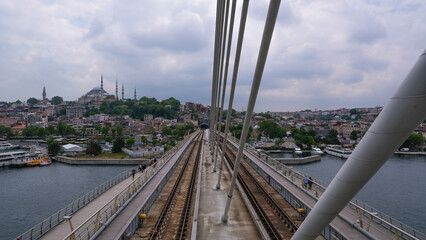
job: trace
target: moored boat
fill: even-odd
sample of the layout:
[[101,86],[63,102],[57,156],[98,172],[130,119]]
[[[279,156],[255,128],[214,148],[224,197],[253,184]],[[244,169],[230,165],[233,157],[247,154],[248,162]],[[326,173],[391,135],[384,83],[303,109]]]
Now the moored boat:
[[323,153],[323,152],[320,148],[314,147],[312,147],[311,154],[312,155],[322,155]]
[[53,162],[46,157],[42,157],[41,159],[40,166],[44,166],[49,165]]
[[340,145],[328,145],[325,150],[326,153],[333,156],[346,159],[351,155],[352,151],[351,149],[341,147]]
[[295,149],[294,147],[294,154],[298,155],[302,155],[302,152],[300,148],[296,147]]
[[14,145],[3,139],[0,139],[0,151],[3,151],[15,149],[19,147],[19,145]]
[[27,162],[26,165],[31,167],[32,166],[39,166],[41,163],[41,159],[34,159],[34,160]]
[[18,151],[0,152],[0,167],[6,167],[11,166],[13,162],[17,159],[21,159],[26,157],[28,156],[28,152],[19,150]]

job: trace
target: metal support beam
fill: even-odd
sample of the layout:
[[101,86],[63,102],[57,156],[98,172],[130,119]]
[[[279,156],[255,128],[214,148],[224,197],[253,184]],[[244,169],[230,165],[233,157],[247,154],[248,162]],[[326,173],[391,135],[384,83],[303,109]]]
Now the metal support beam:
[[[226,121],[224,135],[224,140],[222,145],[222,149],[225,149],[229,128],[231,116],[233,102],[236,84],[238,73],[241,51],[244,35],[248,9],[249,4],[249,0],[244,0],[242,10],[240,22],[239,34],[238,37],[235,57],[233,74],[230,94]],[[224,151],[222,151],[221,156],[221,160],[219,170],[218,181],[216,187],[218,189],[220,189],[220,183],[223,167],[224,155]],[[235,11],[236,0],[234,1],[232,8],[232,12],[234,15]]]
[[228,213],[232,197],[233,191],[235,187],[235,183],[238,172],[240,161],[245,144],[251,120],[251,118],[254,108],[265,65],[272,36],[280,4],[280,0],[271,0],[270,3],[266,20],[262,39],[258,57],[251,90],[245,118],[239,146],[234,167],[230,188],[228,193],[228,197],[224,213],[222,216],[222,221],[227,223],[228,217]]
[[315,239],[322,231],[375,174],[394,152],[407,138],[413,131],[426,117],[426,51],[424,51],[396,92],[386,105],[362,139],[349,158],[342,167],[293,237],[292,240],[304,240]]
[[224,83],[223,78],[223,69],[225,53],[225,49],[227,34],[228,21],[229,11],[229,4],[230,0],[226,0],[225,15],[223,33],[222,45],[220,62],[219,77],[219,85],[217,89],[217,101],[216,110],[217,108],[215,125],[216,133],[216,145],[215,145],[217,150],[213,159],[214,163],[214,167],[213,172],[216,172],[217,164],[217,159],[219,139],[221,130],[220,126],[222,109],[223,108],[223,104],[222,103],[222,108],[219,108],[220,101],[221,99],[221,95],[222,83]]

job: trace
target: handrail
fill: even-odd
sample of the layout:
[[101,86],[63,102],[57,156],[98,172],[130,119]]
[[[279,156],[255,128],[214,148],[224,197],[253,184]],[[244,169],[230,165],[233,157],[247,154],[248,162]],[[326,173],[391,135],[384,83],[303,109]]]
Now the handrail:
[[82,239],[90,239],[94,235],[95,235],[102,225],[104,224],[125,207],[128,202],[132,200],[134,195],[140,191],[146,184],[162,167],[177,151],[192,135],[188,135],[167,153],[163,156],[155,163],[151,167],[147,168],[143,174],[136,179],[131,182],[124,190],[119,193],[110,201],[103,206],[98,211],[77,227],[70,233],[63,240]]
[[[398,234],[405,239],[411,239],[415,240],[422,239],[426,239],[426,236],[422,233],[407,225],[399,221],[388,216],[380,211],[369,206],[361,201],[354,198],[348,205],[350,207],[354,206],[359,209],[363,211],[363,215],[367,215],[372,218],[375,222],[381,225],[390,231],[394,233],[396,228]],[[273,158],[266,155],[264,155],[265,159],[260,158],[262,160],[266,163],[278,173],[288,179],[287,174],[289,174],[291,182],[295,182],[294,177],[301,179],[301,184],[294,184],[298,187],[303,189],[303,185],[302,180],[307,174],[295,170],[279,162]],[[325,190],[328,184],[317,179],[313,178],[312,181],[317,189],[316,190],[316,196],[311,196],[318,200],[320,196]],[[253,157],[259,158],[254,151],[250,147],[246,147],[246,149]],[[371,209],[374,209],[375,214],[370,214],[370,211],[367,210],[365,206],[367,206]],[[390,221],[385,220],[382,216],[386,216]],[[398,227],[396,224],[400,225],[402,227]],[[361,203],[364,207],[360,207]]]
[[[117,208],[124,205],[127,200],[136,192],[135,189],[139,189],[142,185],[148,181],[148,179],[144,181],[147,176],[152,176],[152,169],[146,171],[136,179],[133,181],[124,189],[108,202],[99,210],[82,223],[63,239],[73,239],[77,236],[81,237],[82,234],[86,234],[90,239],[90,236],[94,234],[101,225],[107,221],[114,214],[119,211]],[[89,229],[94,231],[91,235]],[[108,218],[108,213],[110,215]]]
[[[376,216],[375,216],[377,212],[371,212],[360,206],[351,201],[348,205],[352,205],[357,209],[359,209],[368,214],[371,218],[371,219],[375,219],[379,220],[390,227],[393,228],[399,232],[397,233],[402,233],[404,234],[411,239],[416,239],[416,240],[420,239],[408,233],[404,230],[401,228],[397,227],[391,223],[383,219]],[[383,225],[382,223],[381,225]]]
[[[65,207],[44,220],[30,229],[23,233],[18,236],[21,240],[34,240],[38,239],[56,226],[64,221],[63,216],[71,215],[76,212],[83,207],[121,181],[128,178],[131,174],[129,170],[127,170],[110,179],[106,182],[97,187],[84,195]],[[161,157],[160,160],[147,169],[145,172],[154,171],[149,169],[156,168],[159,163],[163,164],[165,160],[174,155],[176,151],[185,141],[191,135],[188,135],[180,142]],[[153,172],[150,174],[153,175]]]
[[64,208],[55,213],[30,229],[23,233],[19,235],[21,240],[33,239],[34,240],[39,238],[54,227],[62,222],[63,222],[63,216],[70,215],[77,211],[86,205],[106,191],[128,177],[130,174],[128,170],[127,170],[110,179],[106,182],[100,185],[68,205]]

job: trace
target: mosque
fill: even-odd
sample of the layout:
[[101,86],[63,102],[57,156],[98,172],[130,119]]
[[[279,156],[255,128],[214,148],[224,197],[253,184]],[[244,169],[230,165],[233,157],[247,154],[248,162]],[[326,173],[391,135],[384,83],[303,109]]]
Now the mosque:
[[[104,90],[103,85],[103,75],[101,75],[101,83],[100,87],[95,87],[84,95],[82,96],[78,99],[78,103],[82,104],[89,103],[93,101],[101,101],[105,98],[110,95],[109,93]],[[119,99],[118,94],[118,83],[116,80],[116,92],[115,96],[117,101]],[[124,83],[122,86],[122,96],[121,100],[124,100]],[[136,89],[135,87],[134,94],[134,98],[136,101]]]

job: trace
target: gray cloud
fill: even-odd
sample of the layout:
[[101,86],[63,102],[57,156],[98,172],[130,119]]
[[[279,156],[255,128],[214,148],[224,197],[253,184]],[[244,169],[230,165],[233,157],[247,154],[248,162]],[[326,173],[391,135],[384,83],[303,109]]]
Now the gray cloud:
[[[99,85],[100,74],[104,75],[106,90],[114,93],[116,80],[125,85],[126,96],[132,97],[135,86],[139,96],[145,95],[161,99],[172,96],[183,101],[192,101],[208,105],[210,101],[216,2],[200,0],[169,1],[163,0],[102,2],[66,1],[58,2],[33,2],[23,7],[18,2],[4,1],[0,3],[0,97],[5,101],[25,100],[32,96],[39,97],[45,84],[50,98],[58,94],[68,100],[74,100],[95,86]],[[425,47],[425,2],[415,0],[410,2],[368,1],[335,2],[325,1],[304,1],[282,2],[262,82],[256,111],[271,111],[354,106],[373,106],[385,103]],[[241,109],[246,107],[268,5],[268,1],[251,1],[236,93],[235,108]],[[232,58],[235,52],[236,31],[235,31]],[[228,81],[232,74],[231,66]],[[237,24],[240,16],[236,15]]]

